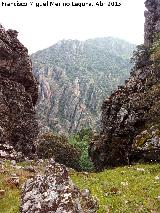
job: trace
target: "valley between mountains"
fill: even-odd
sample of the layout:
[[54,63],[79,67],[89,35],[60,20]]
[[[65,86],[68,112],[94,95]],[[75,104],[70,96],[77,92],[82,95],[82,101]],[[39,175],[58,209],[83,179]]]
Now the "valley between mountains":
[[136,47],[134,45],[122,40],[110,37],[106,38],[102,38],[90,39],[85,41],[71,40],[63,40],[46,49],[37,52],[31,55],[31,57],[33,64],[33,72],[39,83],[39,97],[36,109],[40,124],[43,128],[45,127],[53,131],[63,133],[73,133],[85,128],[91,128],[95,130],[100,129],[101,106],[104,99],[108,96],[116,89],[118,85],[122,85],[129,75],[132,66],[130,59]]
[[0,23],[0,213],[135,213],[160,213],[160,0],[145,0],[144,44],[136,46],[120,39],[110,37],[90,39],[85,41],[71,40],[62,40],[50,47],[39,51],[29,56],[28,49],[18,40],[18,34],[17,30],[5,29]]

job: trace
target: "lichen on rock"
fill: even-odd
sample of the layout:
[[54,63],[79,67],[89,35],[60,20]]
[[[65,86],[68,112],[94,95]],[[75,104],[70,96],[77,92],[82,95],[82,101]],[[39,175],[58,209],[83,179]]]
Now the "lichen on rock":
[[23,187],[21,199],[21,204],[20,213],[41,213],[45,212],[49,213],[53,212],[58,213],[96,213],[98,209],[98,205],[96,200],[92,198],[91,194],[90,194],[89,190],[84,190],[81,192],[74,186],[71,180],[68,175],[67,169],[64,165],[56,164],[52,158],[49,165],[46,168],[44,174],[40,174],[29,180],[26,183]]

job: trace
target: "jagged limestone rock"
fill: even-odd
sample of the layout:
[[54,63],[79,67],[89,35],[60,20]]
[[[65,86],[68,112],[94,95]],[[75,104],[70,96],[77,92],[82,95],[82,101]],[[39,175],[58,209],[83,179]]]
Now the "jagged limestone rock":
[[90,213],[96,213],[98,209],[97,200],[93,199],[88,189],[81,192],[74,186],[70,178],[69,178],[67,170],[65,166],[55,163],[54,160],[51,160],[50,165],[48,165],[44,174],[40,174],[31,179],[27,181],[22,190],[21,203],[20,213],[44,213],[42,212],[51,213]]
[[160,11],[160,4],[159,0],[146,0],[145,3],[145,5],[147,9],[144,14],[145,16],[144,34],[144,42],[145,46],[150,47],[153,43],[155,35],[155,33],[159,33],[160,31],[160,21],[159,17]]
[[[38,96],[38,88],[37,83],[32,73],[32,66],[30,58],[29,58],[27,49],[21,44],[17,38],[18,32],[14,30],[10,30],[6,31],[0,24],[0,146],[1,152],[4,152],[4,143],[8,146],[13,146],[13,151],[20,152],[24,155],[32,155],[35,151],[33,143],[34,138],[37,136],[38,131],[37,126],[37,122],[35,118],[35,111],[34,106],[37,100]],[[8,159],[10,154],[12,159],[15,153],[8,153]]]
[[[127,164],[133,161],[142,160],[150,161],[155,160],[159,161],[160,151],[159,140],[160,142],[160,135],[158,132],[160,129],[160,85],[160,66],[159,62],[160,58],[158,54],[154,57],[150,54],[154,55],[155,43],[158,52],[159,48],[157,41],[160,43],[159,38],[160,28],[159,30],[160,14],[160,5],[159,1],[153,0],[147,0],[145,4],[148,10],[145,13],[146,20],[145,23],[145,32],[144,45],[139,46],[137,52],[134,53],[135,66],[132,71],[130,78],[126,81],[124,86],[119,87],[109,98],[103,102],[102,109],[102,121],[101,119],[102,129],[100,135],[90,143],[89,152],[92,159],[97,169],[101,169],[106,167]],[[156,126],[157,132],[156,136],[150,133],[150,137],[143,139],[142,132],[149,131],[152,126]],[[151,59],[156,58],[156,61]]]

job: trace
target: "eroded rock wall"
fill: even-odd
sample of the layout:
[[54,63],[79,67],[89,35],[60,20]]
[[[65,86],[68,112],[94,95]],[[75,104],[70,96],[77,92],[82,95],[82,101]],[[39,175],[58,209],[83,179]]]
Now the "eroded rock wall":
[[33,142],[38,133],[37,122],[35,118],[35,111],[34,107],[36,103],[38,96],[38,90],[37,83],[32,73],[32,68],[31,61],[28,55],[28,50],[21,44],[17,38],[18,32],[14,30],[10,30],[6,31],[1,24],[0,27],[0,148],[1,152],[0,157],[13,158],[17,155],[8,152],[4,147],[7,146],[11,146],[10,151],[13,149],[17,152],[21,152],[22,157],[24,155],[28,156],[31,155],[35,152]]
[[[159,125],[160,116],[159,112],[160,106],[160,70],[159,55],[153,56],[155,53],[155,44],[158,52],[159,48],[158,44],[159,40],[158,36],[160,32],[159,24],[160,22],[160,4],[158,0],[147,0],[145,3],[147,10],[145,14],[146,19],[145,24],[145,28],[144,45],[139,46],[137,51],[134,55],[135,65],[131,73],[130,78],[126,81],[124,86],[119,87],[109,98],[103,102],[102,109],[102,130],[100,135],[96,135],[90,145],[89,150],[90,155],[97,169],[101,169],[110,166],[115,166],[129,163],[133,161],[142,160],[150,161],[155,160],[160,161],[160,123]],[[156,57],[156,61],[152,59]]]
[[145,3],[145,5],[147,9],[144,14],[145,18],[144,31],[144,42],[145,46],[150,47],[153,43],[155,35],[155,33],[159,33],[160,31],[160,21],[159,17],[160,11],[160,4],[159,0],[146,0]]

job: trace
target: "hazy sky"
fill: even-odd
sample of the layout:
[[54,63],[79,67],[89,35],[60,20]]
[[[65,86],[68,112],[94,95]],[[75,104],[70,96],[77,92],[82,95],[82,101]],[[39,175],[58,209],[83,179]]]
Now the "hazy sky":
[[[49,7],[36,7],[36,3],[45,3],[47,0],[10,0],[0,0],[0,22],[6,29],[10,28],[15,29],[19,32],[19,40],[28,48],[30,53],[32,53],[38,50],[46,48],[52,45],[62,39],[75,39],[84,40],[90,38],[112,36],[121,38],[136,44],[143,43],[144,19],[144,0],[124,0],[116,1],[121,3],[121,7],[107,7],[109,0],[100,1],[106,3],[103,6],[81,7],[63,7],[61,3],[81,2],[90,2],[95,5],[96,2],[101,2],[95,0],[65,0],[47,1],[49,2],[60,3],[60,7],[53,6]],[[7,3],[17,3],[26,2],[29,6],[14,6],[6,7],[2,6],[2,2]],[[34,2],[31,7],[30,2]]]

